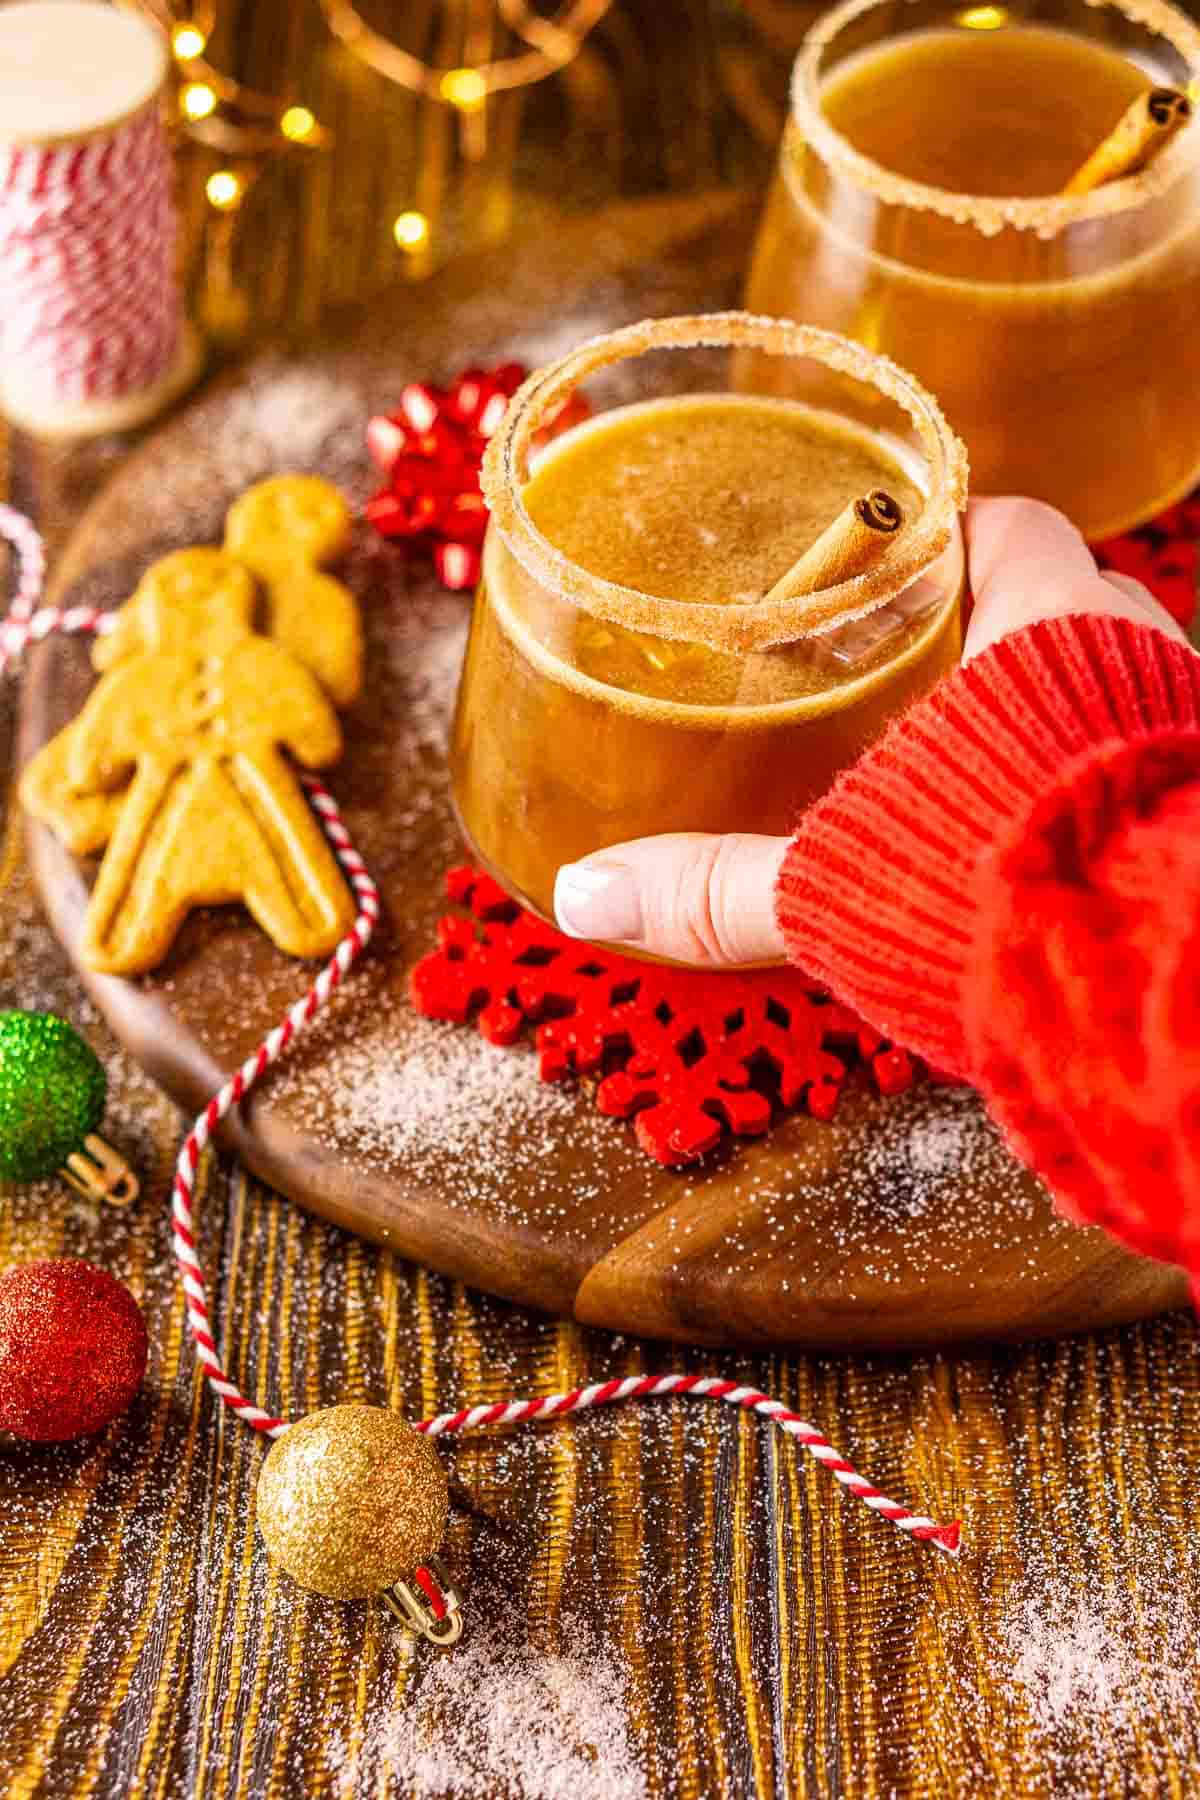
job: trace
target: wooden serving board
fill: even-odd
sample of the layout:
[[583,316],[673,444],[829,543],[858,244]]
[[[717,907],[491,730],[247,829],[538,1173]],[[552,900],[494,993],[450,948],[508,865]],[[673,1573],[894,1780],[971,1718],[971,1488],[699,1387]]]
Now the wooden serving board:
[[[405,1001],[406,970],[432,943],[446,868],[460,857],[444,772],[444,744],[469,606],[364,532],[348,572],[364,607],[370,641],[368,691],[346,719],[348,750],[333,778],[350,830],[386,895],[386,920],[359,974],[223,1136],[256,1174],[316,1213],[484,1290],[618,1330],[711,1343],[889,1348],[1059,1333],[1131,1320],[1185,1301],[1180,1272],[1123,1255],[1102,1236],[1057,1221],[1044,1195],[1005,1153],[969,1093],[926,1086],[888,1102],[851,1083],[833,1124],[789,1116],[763,1142],[739,1144],[696,1171],[664,1172],[641,1155],[627,1126],[599,1118],[585,1092],[541,1086],[529,1050],[495,1051],[469,1031],[419,1020]],[[583,222],[545,221],[517,247],[487,253],[390,296],[299,352],[266,354],[202,394],[137,452],[80,522],[58,572],[56,599],[118,605],[151,559],[182,545],[218,541],[225,508],[248,482],[280,469],[311,468],[339,480],[357,502],[371,489],[362,425],[412,378],[442,379],[470,360],[546,361],[586,335],[649,314],[725,305],[735,299],[753,220],[740,194],[623,207]],[[135,983],[79,972],[120,1038],[181,1103],[197,1109],[305,987],[311,972],[281,956],[236,908],[192,918],[163,968]],[[25,759],[77,711],[92,679],[85,645],[54,640],[35,655],[24,695],[21,754]],[[34,873],[56,932],[74,956],[90,875],[41,827],[30,827]]]

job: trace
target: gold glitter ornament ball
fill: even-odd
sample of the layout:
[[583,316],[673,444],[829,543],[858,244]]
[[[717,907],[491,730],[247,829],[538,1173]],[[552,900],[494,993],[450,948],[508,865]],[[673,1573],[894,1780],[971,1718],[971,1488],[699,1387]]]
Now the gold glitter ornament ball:
[[257,1522],[270,1556],[303,1587],[338,1600],[376,1595],[400,1579],[409,1579],[420,1564],[439,1550],[446,1531],[449,1504],[447,1477],[433,1443],[393,1410],[351,1403],[308,1414],[273,1444],[261,1471],[257,1492]]

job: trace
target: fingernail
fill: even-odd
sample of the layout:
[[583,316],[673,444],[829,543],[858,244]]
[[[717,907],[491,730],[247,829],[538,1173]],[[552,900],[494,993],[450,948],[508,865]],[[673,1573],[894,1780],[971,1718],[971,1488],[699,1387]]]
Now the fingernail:
[[641,905],[637,882],[631,870],[620,864],[589,860],[560,867],[556,878],[554,898],[556,919],[561,930],[571,937],[616,942],[637,942],[642,933]]

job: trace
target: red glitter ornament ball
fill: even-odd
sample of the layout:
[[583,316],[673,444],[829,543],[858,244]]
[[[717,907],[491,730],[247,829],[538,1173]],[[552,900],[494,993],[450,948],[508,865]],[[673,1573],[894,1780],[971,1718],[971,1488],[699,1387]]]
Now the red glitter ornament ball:
[[18,1266],[0,1278],[0,1428],[31,1441],[61,1441],[95,1433],[125,1410],[142,1384],[147,1358],[147,1334],[140,1310],[128,1290],[104,1270],[82,1260],[56,1259]]

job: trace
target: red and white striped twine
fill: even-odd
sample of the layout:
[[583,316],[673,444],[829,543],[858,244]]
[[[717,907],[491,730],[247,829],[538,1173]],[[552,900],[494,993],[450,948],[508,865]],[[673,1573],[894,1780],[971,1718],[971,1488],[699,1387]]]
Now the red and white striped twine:
[[80,143],[54,147],[0,145],[0,368],[19,374],[21,389],[52,405],[118,399],[152,385],[169,370],[181,340],[182,302],[175,275],[176,221],[171,189],[171,166],[166,133],[157,99],[113,131]]
[[[201,1369],[217,1396],[245,1423],[268,1437],[282,1436],[289,1424],[245,1397],[224,1371],[212,1333],[204,1274],[196,1252],[194,1208],[195,1180],[200,1158],[220,1121],[236,1107],[309,1023],[352,968],[371,938],[380,910],[380,892],[350,838],[333,797],[318,778],[304,773],[300,778],[357,899],[355,922],[309,990],[211,1099],[185,1138],[177,1163],[172,1200],[173,1248],[182,1281],[189,1326]],[[781,1402],[749,1386],[713,1376],[673,1374],[632,1375],[558,1393],[467,1408],[420,1421],[415,1428],[434,1437],[487,1426],[516,1425],[555,1418],[630,1399],[680,1396],[717,1399],[760,1415],[800,1443],[833,1478],[913,1540],[932,1544],[952,1556],[959,1554],[961,1526],[957,1521],[944,1525],[883,1495],[813,1427]],[[91,632],[107,629],[108,616],[86,608],[36,611],[32,577],[41,554],[40,540],[28,521],[0,507],[0,533],[15,544],[24,566],[18,592],[27,610],[23,619],[10,615],[0,635],[0,671],[30,643],[55,632]]]
[[[31,521],[21,513],[6,505],[0,504],[0,532],[12,546],[17,562],[14,596],[9,608],[6,624],[10,626],[27,622],[36,611],[44,588],[46,561],[43,540]],[[5,646],[0,639],[0,655]]]
[[960,1549],[961,1522],[940,1525],[928,1516],[917,1514],[881,1493],[814,1428],[780,1402],[747,1385],[716,1377],[673,1373],[661,1375],[633,1375],[538,1398],[482,1405],[421,1421],[416,1428],[433,1436],[490,1425],[518,1424],[556,1417],[634,1398],[657,1398],[677,1395],[717,1399],[759,1414],[800,1443],[827,1472],[868,1506],[917,1541],[932,1543],[954,1557]]

